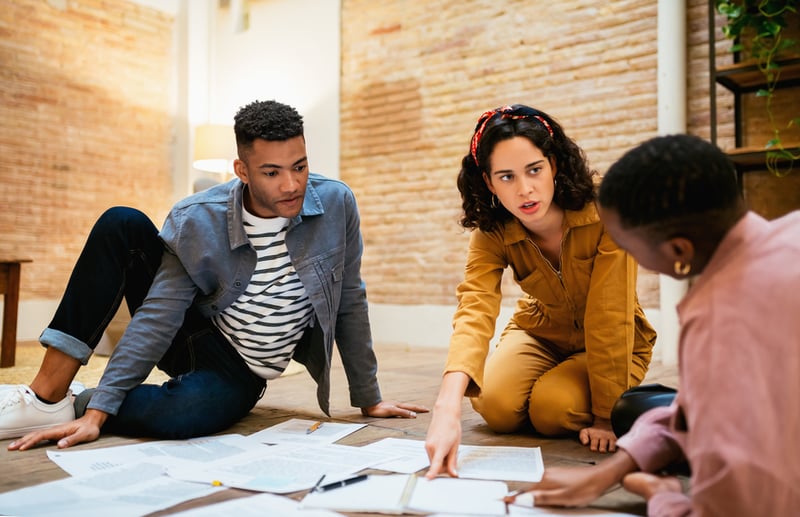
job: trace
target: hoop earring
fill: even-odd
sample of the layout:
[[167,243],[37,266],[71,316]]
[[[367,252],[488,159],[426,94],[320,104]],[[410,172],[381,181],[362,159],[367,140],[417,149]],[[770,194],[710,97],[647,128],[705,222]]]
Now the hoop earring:
[[674,266],[674,271],[676,275],[686,276],[690,273],[691,269],[691,264],[687,263],[684,264],[679,261],[675,261]]
[[492,194],[490,204],[491,208],[496,209],[498,206],[498,201],[499,201],[496,195]]

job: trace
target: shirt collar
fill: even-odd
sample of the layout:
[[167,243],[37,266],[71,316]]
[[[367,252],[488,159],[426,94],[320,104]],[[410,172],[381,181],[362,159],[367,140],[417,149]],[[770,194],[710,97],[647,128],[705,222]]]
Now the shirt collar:
[[[585,204],[583,208],[577,211],[569,210],[564,211],[565,215],[563,225],[565,235],[568,230],[577,227],[590,225],[600,222],[600,218],[594,201]],[[516,217],[511,217],[513,218],[504,224],[504,244],[508,245],[523,241],[528,238],[528,233],[526,229]]]

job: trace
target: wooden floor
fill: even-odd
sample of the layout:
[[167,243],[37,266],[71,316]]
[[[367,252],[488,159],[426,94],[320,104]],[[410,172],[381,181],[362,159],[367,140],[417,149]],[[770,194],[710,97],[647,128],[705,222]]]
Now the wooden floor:
[[[379,361],[379,377],[384,400],[412,402],[432,407],[437,393],[442,369],[446,355],[446,349],[409,348],[394,346],[377,346],[376,351]],[[326,419],[316,404],[314,383],[307,373],[298,374],[270,381],[265,396],[246,418],[226,431],[246,435],[291,418]],[[586,465],[602,459],[605,455],[589,451],[573,438],[551,439],[533,435],[499,435],[490,431],[465,399],[463,407],[463,444],[480,445],[541,446],[545,468],[557,465]],[[349,445],[363,445],[387,437],[396,437],[424,440],[431,414],[421,414],[417,419],[378,419],[362,417],[359,411],[350,407],[346,382],[340,363],[335,360],[332,375],[331,421],[362,422],[369,425],[338,442]],[[6,448],[10,440],[0,441],[0,493],[48,481],[64,478],[68,475],[46,457],[47,446],[24,452],[9,452]],[[645,516],[645,505],[642,499],[617,488],[596,502],[595,507]],[[253,493],[234,489],[229,489],[208,497],[187,502],[150,515],[168,515],[175,512],[231,498],[249,496]],[[677,387],[677,370],[653,365],[645,382],[660,382]],[[97,442],[77,446],[81,448],[108,447],[136,443],[137,440],[104,434]],[[508,482],[511,489],[521,487],[522,483]],[[290,496],[300,500],[305,492],[299,492]]]

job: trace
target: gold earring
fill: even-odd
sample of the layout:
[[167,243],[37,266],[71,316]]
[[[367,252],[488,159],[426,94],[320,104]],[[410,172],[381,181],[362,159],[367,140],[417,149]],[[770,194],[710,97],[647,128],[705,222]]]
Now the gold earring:
[[691,269],[691,265],[688,263],[684,264],[679,261],[675,261],[674,266],[674,271],[676,275],[686,276],[690,273]]
[[499,201],[496,195],[492,194],[490,204],[492,208],[497,208],[498,204],[498,200]]

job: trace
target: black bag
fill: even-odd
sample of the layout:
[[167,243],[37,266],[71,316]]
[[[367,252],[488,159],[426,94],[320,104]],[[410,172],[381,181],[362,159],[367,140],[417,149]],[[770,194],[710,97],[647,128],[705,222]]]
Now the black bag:
[[671,405],[677,393],[676,389],[659,384],[648,384],[631,388],[625,391],[616,402],[611,412],[611,422],[612,428],[617,437],[620,437],[629,431],[636,419],[644,412],[656,407]]

